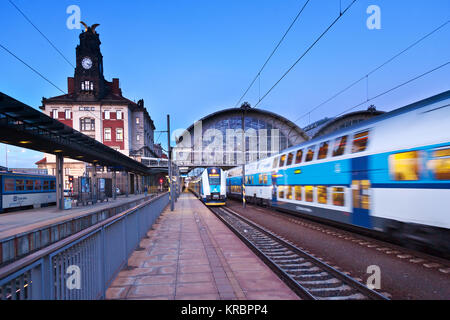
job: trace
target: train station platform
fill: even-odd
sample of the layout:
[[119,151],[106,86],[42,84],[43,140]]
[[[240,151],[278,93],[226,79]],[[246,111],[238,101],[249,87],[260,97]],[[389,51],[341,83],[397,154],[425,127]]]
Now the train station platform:
[[175,204],[173,213],[168,206],[138,247],[129,258],[127,267],[121,270],[108,289],[106,295],[106,299],[137,299],[190,300],[290,300],[299,299],[297,295],[278,278],[276,274],[257,257],[246,245],[197,199],[191,193],[183,193]]

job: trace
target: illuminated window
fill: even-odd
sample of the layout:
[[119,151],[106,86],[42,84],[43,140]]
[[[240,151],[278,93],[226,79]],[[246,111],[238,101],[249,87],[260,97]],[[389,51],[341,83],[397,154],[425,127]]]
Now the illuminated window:
[[394,154],[389,156],[389,169],[392,179],[398,181],[411,181],[418,180],[420,172],[419,153],[418,151],[413,151],[409,152],[406,152]]
[[298,150],[296,154],[296,159],[295,164],[297,164],[301,163],[303,155],[303,150]]
[[140,122],[140,121],[139,117],[136,117],[136,124],[139,124]]
[[325,159],[327,157],[329,145],[329,141],[325,142],[323,142],[321,143],[319,148],[318,159]]
[[354,135],[353,143],[352,152],[353,153],[361,152],[366,150],[368,142],[368,137],[369,131],[363,131],[365,132],[361,132]]
[[284,190],[284,186],[278,186],[278,197],[280,198],[284,198],[285,194]]
[[136,135],[136,140],[139,141],[140,141],[140,135]]
[[318,202],[322,204],[327,204],[327,187],[325,186],[318,186],[317,189],[318,198]]
[[16,191],[24,191],[24,180],[20,179],[16,179]]
[[280,158],[279,167],[283,167],[285,163],[286,157],[286,155],[282,155]]
[[111,128],[104,128],[104,140],[106,141],[110,141],[111,139]]
[[361,207],[364,209],[369,210],[370,202],[370,181],[368,180],[364,180],[362,181],[361,182],[361,189],[362,187],[361,194]]
[[7,191],[15,191],[15,180],[10,178],[8,178],[4,180],[4,190]]
[[304,187],[305,193],[305,200],[308,202],[312,202],[314,201],[313,196],[314,187],[312,186],[306,186]]
[[121,128],[116,128],[116,141],[123,141],[123,129]]
[[309,162],[313,160],[314,156],[315,146],[310,146],[312,147],[309,147],[307,152],[305,162]]
[[28,191],[32,191],[33,189],[34,184],[34,180],[26,180],[25,185],[25,190]]
[[434,150],[432,153],[432,157],[433,159],[428,162],[428,167],[432,170],[434,178],[437,180],[450,180],[450,147],[447,146],[446,148]]
[[333,187],[332,190],[332,197],[333,205],[338,206],[344,206],[345,204],[345,198],[344,187]]
[[286,198],[290,200],[292,200],[292,186],[286,186],[286,194],[287,194]]
[[301,201],[302,199],[301,186],[297,186],[299,185],[295,186],[295,200]]
[[263,184],[263,176],[264,175],[260,174],[258,176],[258,181],[260,185]]
[[343,137],[338,138],[335,140],[333,152],[333,157],[340,156],[344,154],[346,145],[347,143],[347,136],[343,136]]
[[288,156],[286,166],[288,166],[292,164],[294,156],[294,153],[289,153]]
[[35,180],[35,182],[34,189],[39,191],[40,189],[41,191],[41,181],[39,180]]
[[264,174],[263,179],[264,184],[267,184],[268,182],[268,175],[266,174]]

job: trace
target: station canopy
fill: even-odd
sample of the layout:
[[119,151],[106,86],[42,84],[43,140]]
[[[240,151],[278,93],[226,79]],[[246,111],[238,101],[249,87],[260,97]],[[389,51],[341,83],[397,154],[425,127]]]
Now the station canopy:
[[150,173],[150,169],[142,163],[135,160],[68,126],[21,102],[16,100],[5,94],[0,92],[0,143],[4,143],[51,154],[62,154],[64,157],[86,162],[100,166],[105,166],[117,171],[128,171],[145,175]]

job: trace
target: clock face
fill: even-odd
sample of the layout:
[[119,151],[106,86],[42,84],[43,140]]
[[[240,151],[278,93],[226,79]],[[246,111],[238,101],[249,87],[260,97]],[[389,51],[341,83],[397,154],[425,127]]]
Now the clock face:
[[90,69],[92,66],[92,60],[88,57],[84,57],[82,61],[82,65],[84,69]]

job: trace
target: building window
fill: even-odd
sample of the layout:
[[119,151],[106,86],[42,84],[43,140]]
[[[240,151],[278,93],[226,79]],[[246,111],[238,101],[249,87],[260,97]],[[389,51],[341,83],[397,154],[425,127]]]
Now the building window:
[[58,119],[58,110],[56,109],[52,109],[52,118],[57,119]]
[[109,120],[110,118],[110,110],[106,110],[104,113],[104,118],[105,120]]
[[116,141],[123,141],[123,129],[121,128],[116,128]]
[[65,109],[65,119],[71,119],[71,110],[69,109]]
[[64,171],[65,171],[65,175],[70,175],[70,168],[65,168]]
[[83,118],[81,119],[80,120],[80,127],[81,131],[95,131],[95,119],[91,118]]
[[104,140],[106,141],[110,141],[111,139],[111,128],[104,128]]
[[140,141],[140,135],[136,135],[136,140],[139,141]]
[[420,172],[419,155],[419,151],[409,151],[411,152],[406,152],[394,154],[389,156],[389,169],[392,179],[398,181],[411,181],[418,180]]
[[121,110],[117,110],[119,111],[116,111],[116,119],[118,120],[122,120],[123,116],[122,116],[123,114]]
[[136,117],[136,124],[139,124],[140,122],[140,121],[139,117]]
[[81,84],[81,90],[84,91],[92,91],[94,90],[93,83],[92,81],[82,81]]

